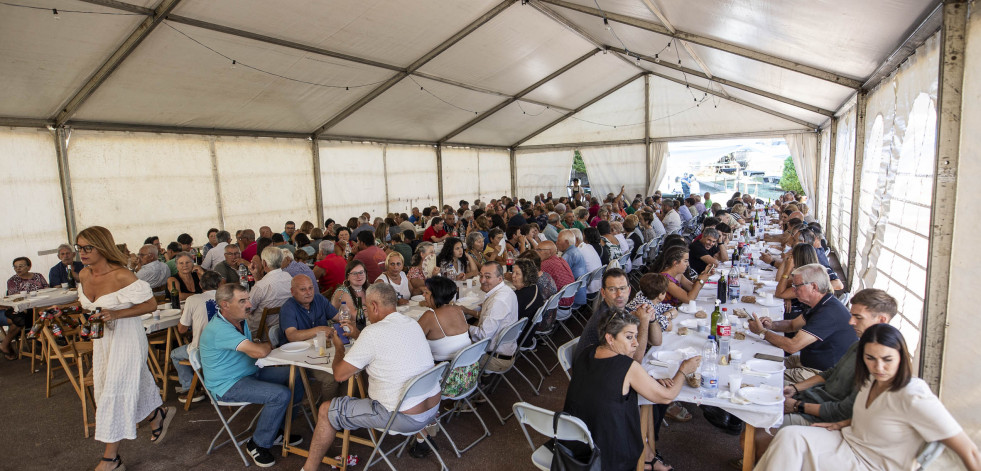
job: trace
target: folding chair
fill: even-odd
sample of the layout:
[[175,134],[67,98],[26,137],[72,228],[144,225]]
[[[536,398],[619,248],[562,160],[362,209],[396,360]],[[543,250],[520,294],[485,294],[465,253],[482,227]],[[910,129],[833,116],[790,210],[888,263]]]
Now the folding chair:
[[[281,307],[276,307],[272,308],[264,308],[260,318],[260,322],[256,331],[260,336],[266,335],[268,331],[266,326],[267,322],[267,317],[270,315],[279,315]],[[267,340],[265,339],[256,339],[259,340]]]
[[573,358],[575,351],[581,337],[577,337],[559,347],[557,356],[564,372],[569,380],[571,381],[571,370]]
[[[398,450],[399,457],[417,433],[424,429],[425,427],[409,432],[397,432],[390,429],[395,419],[400,413],[401,406],[406,397],[417,397],[426,393],[436,387],[441,385],[441,380],[449,368],[449,362],[442,362],[415,377],[405,389],[399,402],[384,429],[375,429],[381,431],[380,435],[369,434],[375,446],[365,465],[366,470],[381,460],[374,459],[376,454],[380,454],[382,459],[386,462],[393,471],[397,469],[387,456]],[[406,439],[402,444],[387,451],[382,450],[382,443],[389,434],[396,435],[405,435]],[[449,470],[438,451],[432,443],[432,438],[427,435],[425,439],[441,464],[441,470]]]
[[[469,399],[476,392],[484,393],[478,389],[479,381],[479,376],[477,381],[466,391],[454,396],[442,396],[442,401],[455,401],[454,407],[440,415],[437,422],[438,427],[446,436],[457,457],[461,457],[462,453],[468,450],[485,438],[491,435],[488,427]],[[463,412],[460,405],[465,405],[475,414],[484,430],[484,434],[462,449],[458,448],[456,444],[442,423],[442,419],[446,417],[448,422],[454,416]],[[457,368],[470,366],[478,363],[485,352],[491,339],[485,338],[458,352],[449,365],[441,387],[445,389],[446,381],[453,370]],[[486,395],[483,400],[487,400]]]
[[[535,333],[534,326],[541,322],[544,312],[545,305],[543,304],[536,312],[531,319],[530,323],[531,327],[520,338],[518,344],[517,356],[527,361],[540,377],[537,387],[517,368],[514,369],[526,382],[532,388],[536,395],[540,395],[540,390],[541,386],[544,381],[545,375],[532,361],[526,353],[534,356],[545,371],[551,372],[544,363],[537,355],[535,351],[538,345]],[[525,346],[525,343],[530,340],[532,344]]]
[[[46,339],[45,343],[48,347],[47,397],[50,397],[52,371],[51,364],[51,359],[57,359],[68,378],[59,384],[70,383],[81,401],[83,421],[83,430],[85,438],[89,438],[89,429],[95,427],[94,412],[96,405],[93,398],[91,368],[92,342],[81,342],[77,344],[72,340],[70,335],[65,336],[69,343],[64,347],[59,346],[50,327],[46,324],[42,329],[42,336]],[[89,422],[88,407],[91,403],[93,410],[93,420]],[[86,357],[90,366],[87,372],[85,367]],[[72,367],[77,371],[77,377],[75,372]]]
[[[232,430],[229,424],[248,406],[252,404],[247,402],[231,402],[219,401],[202,382],[202,388],[213,405],[222,424],[222,429],[220,429],[211,442],[206,452],[208,454],[229,443],[233,443],[236,450],[247,468],[251,465],[242,450],[242,446],[249,438],[238,438],[252,430],[260,414],[262,409],[259,410],[246,429],[236,435]],[[188,348],[188,353],[189,361],[196,375],[202,378],[200,357],[197,349]],[[220,407],[236,408],[231,416],[226,419]],[[226,431],[230,438],[216,446],[215,443],[222,435],[222,430]]]
[[523,402],[513,404],[513,413],[518,418],[521,428],[533,451],[531,458],[532,462],[538,469],[546,471],[550,469],[553,453],[545,444],[536,448],[529,435],[526,426],[530,426],[538,433],[557,440],[573,440],[586,443],[591,450],[595,449],[588,427],[579,419],[573,416],[565,414],[560,415],[555,426],[555,412]]
[[[557,311],[556,322],[569,336],[569,338],[573,338],[574,336],[570,329],[565,324],[566,321],[573,316],[573,305],[565,306],[557,305]],[[573,297],[582,285],[581,281],[577,280],[565,286],[554,296],[558,296],[559,300],[566,298]]]
[[[519,401],[523,400],[516,388],[506,377],[506,373],[514,368],[514,361],[506,368],[502,370],[492,370],[488,369],[491,359],[510,360],[516,360],[519,351],[516,347],[513,357],[509,358],[502,352],[502,348],[507,345],[516,344],[522,331],[529,319],[527,318],[522,318],[514,323],[500,330],[496,336],[494,342],[495,348],[488,356],[485,361],[482,368],[481,376],[488,375],[497,375],[486,387],[495,386],[501,379],[505,382],[517,396]],[[502,417],[499,411],[488,398],[486,403],[490,405],[495,414],[503,425],[512,414]],[[486,391],[484,391],[484,387],[480,387],[482,395],[486,398]]]

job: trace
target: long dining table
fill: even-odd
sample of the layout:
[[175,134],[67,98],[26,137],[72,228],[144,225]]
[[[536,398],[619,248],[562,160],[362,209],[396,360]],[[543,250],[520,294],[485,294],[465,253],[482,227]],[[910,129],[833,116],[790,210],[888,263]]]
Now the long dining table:
[[[722,304],[728,311],[733,333],[742,333],[744,339],[731,341],[731,350],[741,352],[741,366],[717,364],[718,396],[713,398],[705,397],[700,389],[685,384],[675,400],[680,402],[719,407],[743,420],[745,428],[742,440],[744,471],[752,470],[755,463],[754,432],[756,428],[769,429],[780,424],[783,416],[783,404],[765,405],[747,403],[738,395],[734,400],[729,393],[728,376],[739,368],[742,377],[740,387],[761,387],[782,395],[783,372],[765,373],[746,368],[746,364],[758,354],[782,358],[785,352],[749,332],[748,319],[735,316],[736,309],[745,311],[750,315],[767,316],[775,320],[783,319],[784,303],[776,298],[770,303],[766,302],[764,293],[774,291],[776,270],[763,263],[758,263],[751,272],[740,278],[740,296],[755,295],[757,302],[752,304],[738,301]],[[678,361],[661,361],[665,352],[680,352],[685,357],[701,355],[711,328],[699,332],[695,312],[702,311],[709,315],[705,319],[709,325],[717,296],[717,281],[711,281],[705,285],[696,298],[696,309],[693,313],[687,304],[681,305],[670,332],[664,332],[661,345],[650,347],[641,364],[655,378],[670,378],[678,371]],[[641,429],[645,445],[653,442],[652,403],[640,397],[642,423]],[[716,273],[723,276],[731,270],[731,265],[721,264]],[[688,335],[679,335],[678,330],[684,324],[697,326],[688,330]],[[756,288],[755,282],[749,278],[749,274],[758,275],[763,286]],[[753,245],[754,258],[768,246]],[[644,460],[643,454],[636,469],[643,470]]]

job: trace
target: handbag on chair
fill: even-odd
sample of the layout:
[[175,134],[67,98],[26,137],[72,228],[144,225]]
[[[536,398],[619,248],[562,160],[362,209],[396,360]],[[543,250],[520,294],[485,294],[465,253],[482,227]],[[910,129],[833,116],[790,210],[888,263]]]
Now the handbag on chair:
[[[560,440],[553,438],[546,446],[552,449],[553,454],[550,466],[550,471],[601,471],[600,449],[596,447],[590,449],[588,445],[582,442],[574,440]],[[560,416],[566,412],[557,411],[553,419],[553,432],[557,433],[557,428]]]

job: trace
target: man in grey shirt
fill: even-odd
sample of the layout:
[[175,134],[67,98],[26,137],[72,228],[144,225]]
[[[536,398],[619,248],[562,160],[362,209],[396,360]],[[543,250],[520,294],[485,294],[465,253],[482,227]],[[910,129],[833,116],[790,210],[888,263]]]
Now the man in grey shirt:
[[169,267],[164,263],[158,260],[158,250],[156,246],[151,244],[146,244],[141,247],[138,254],[137,263],[134,269],[138,278],[148,283],[152,287],[154,296],[164,294],[166,287],[166,281],[171,275]]

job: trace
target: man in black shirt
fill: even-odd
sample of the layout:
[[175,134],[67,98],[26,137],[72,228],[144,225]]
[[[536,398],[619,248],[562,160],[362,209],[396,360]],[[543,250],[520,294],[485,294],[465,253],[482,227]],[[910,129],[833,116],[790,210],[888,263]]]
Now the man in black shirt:
[[728,260],[728,255],[726,251],[720,250],[719,241],[721,235],[718,230],[713,228],[703,229],[700,239],[692,242],[689,247],[690,254],[689,263],[691,268],[697,273],[702,273],[708,265]]

